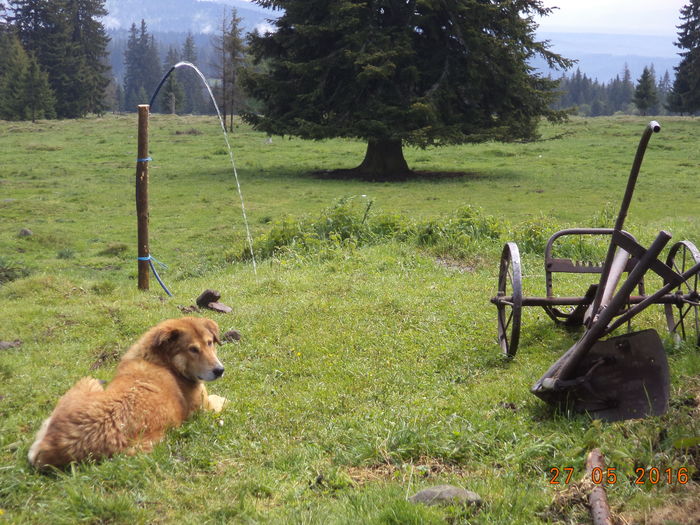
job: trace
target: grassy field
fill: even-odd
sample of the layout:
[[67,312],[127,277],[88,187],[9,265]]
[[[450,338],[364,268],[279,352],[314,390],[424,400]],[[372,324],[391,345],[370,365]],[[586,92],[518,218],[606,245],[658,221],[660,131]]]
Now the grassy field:
[[[632,117],[575,119],[562,126],[542,125],[542,141],[523,144],[484,144],[405,152],[409,165],[420,173],[412,180],[393,184],[331,179],[319,172],[358,165],[365,145],[352,141],[305,142],[265,136],[242,127],[231,136],[255,247],[257,274],[249,259],[236,185],[219,125],[211,117],[151,117],[151,252],[170,267],[161,273],[175,297],[168,298],[153,280],[150,293],[136,291],[134,178],[137,123],[132,115],[64,122],[0,123],[0,341],[22,340],[21,346],[0,351],[0,521],[12,523],[504,523],[586,523],[589,517],[578,490],[587,451],[599,446],[619,478],[607,488],[612,509],[629,523],[696,523],[700,510],[700,447],[678,446],[700,436],[700,352],[691,345],[675,345],[665,336],[662,307],[652,307],[634,322],[636,328],[655,327],[665,339],[672,373],[672,408],[662,417],[608,424],[557,414],[528,392],[531,385],[579,336],[552,325],[541,310],[525,310],[520,351],[512,362],[502,358],[495,338],[496,310],[488,301],[495,291],[502,242],[517,239],[523,253],[525,294],[544,296],[543,244],[554,231],[568,226],[612,226],[645,119]],[[63,393],[81,376],[110,379],[120,355],[144,330],[163,319],[177,316],[206,288],[218,289],[233,314],[201,313],[242,334],[242,340],[219,348],[227,373],[208,389],[231,400],[221,415],[202,413],[175,431],[149,455],[124,456],[47,475],[32,471],[25,456],[38,428]],[[626,228],[647,244],[661,228],[700,244],[699,119],[666,117],[650,145]],[[481,494],[481,508],[429,507],[409,503],[406,498],[426,486],[451,483]],[[638,467],[689,471],[690,482],[634,483]],[[550,485],[551,467],[576,469],[570,484]],[[560,283],[580,296],[589,283],[565,279]]]

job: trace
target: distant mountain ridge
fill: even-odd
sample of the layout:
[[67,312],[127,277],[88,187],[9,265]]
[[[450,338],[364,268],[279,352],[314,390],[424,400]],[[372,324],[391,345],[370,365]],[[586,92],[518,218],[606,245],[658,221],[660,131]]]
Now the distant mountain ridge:
[[224,10],[230,11],[231,7],[235,7],[246,31],[251,31],[255,28],[261,28],[267,25],[267,20],[275,15],[273,11],[264,9],[252,3],[241,0],[202,1],[198,0],[106,0],[105,4],[108,14],[103,20],[105,27],[111,31],[127,29],[134,23],[139,24],[141,19],[145,20],[150,32],[203,33],[208,34],[216,31],[220,26]]
[[[550,41],[551,49],[565,57],[578,60],[569,73],[579,69],[590,78],[606,83],[618,75],[622,76],[625,64],[629,67],[634,82],[641,76],[644,67],[653,64],[658,78],[667,70],[673,79],[674,68],[681,60],[677,53],[681,50],[675,46],[676,35],[662,36],[615,34],[538,32],[538,38]],[[543,59],[533,61],[533,65],[542,71],[549,72],[556,77],[561,76],[562,72],[550,71]]]

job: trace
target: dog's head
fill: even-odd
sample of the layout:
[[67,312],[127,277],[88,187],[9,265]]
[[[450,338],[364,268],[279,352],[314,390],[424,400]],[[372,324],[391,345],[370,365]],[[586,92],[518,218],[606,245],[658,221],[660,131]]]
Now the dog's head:
[[211,320],[202,318],[185,317],[180,319],[172,319],[162,322],[149,331],[150,335],[150,346],[157,355],[184,377],[193,381],[214,381],[224,374],[224,367],[217,357],[215,344],[220,343],[219,336],[219,329],[217,323]]

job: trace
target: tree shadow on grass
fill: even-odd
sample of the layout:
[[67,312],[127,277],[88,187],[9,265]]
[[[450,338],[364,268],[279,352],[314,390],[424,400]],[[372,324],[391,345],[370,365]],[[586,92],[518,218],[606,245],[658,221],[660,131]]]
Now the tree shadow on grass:
[[508,171],[475,172],[471,171],[439,171],[417,170],[406,173],[388,177],[380,177],[352,169],[337,169],[333,170],[318,170],[300,175],[323,180],[338,180],[385,183],[390,182],[429,182],[434,183],[464,181],[493,180],[503,180],[519,178],[519,174]]

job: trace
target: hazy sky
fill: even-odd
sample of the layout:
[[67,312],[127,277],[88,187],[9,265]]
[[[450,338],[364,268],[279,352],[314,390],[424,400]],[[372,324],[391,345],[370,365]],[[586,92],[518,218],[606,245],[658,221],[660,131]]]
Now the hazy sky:
[[677,30],[676,26],[680,23],[680,10],[683,5],[689,3],[689,0],[542,0],[546,7],[560,7],[549,16],[539,20],[540,31],[565,31],[627,34],[671,35],[675,37]]
[[545,7],[559,7],[551,15],[538,21],[542,31],[561,31],[566,32],[657,35],[671,37],[675,40],[681,7],[691,0],[542,0]]

